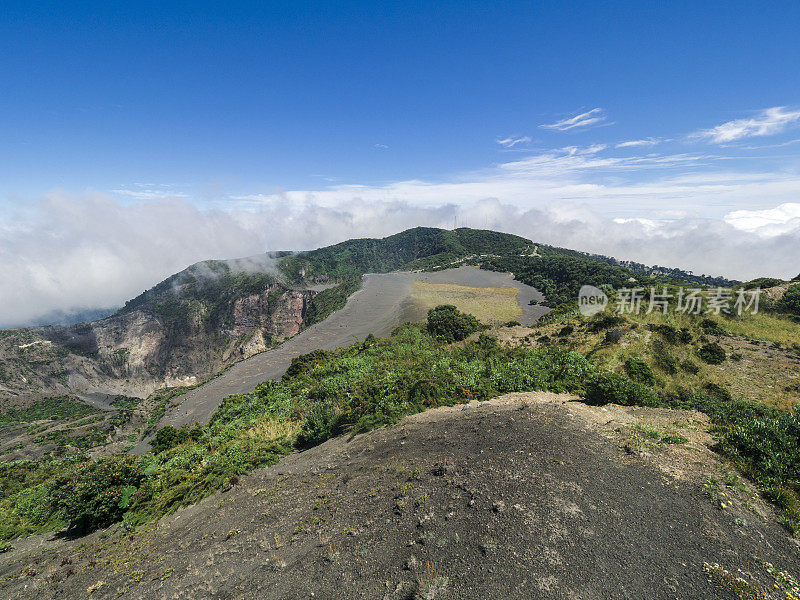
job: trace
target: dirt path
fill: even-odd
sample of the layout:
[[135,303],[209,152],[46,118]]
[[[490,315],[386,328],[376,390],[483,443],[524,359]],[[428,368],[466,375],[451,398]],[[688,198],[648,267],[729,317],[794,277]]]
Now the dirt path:
[[[711,442],[697,413],[659,409],[585,406],[553,393],[514,394],[485,403],[431,410],[353,439],[340,437],[241,479],[237,485],[132,534],[111,531],[71,541],[58,540],[51,534],[14,542],[18,549],[0,556],[0,596],[11,598],[243,599],[380,599],[387,600],[524,599],[638,600],[786,598],[759,560],[769,561],[779,568],[797,572],[797,551],[769,506],[746,490],[724,487],[710,494],[706,478],[720,479],[727,466],[706,446]],[[680,445],[654,443],[631,450],[638,428],[645,424],[681,427],[689,441]],[[741,577],[762,595],[737,595],[735,577]],[[703,564],[718,564],[731,577],[708,575]]]
[[[532,323],[549,309],[541,306],[530,306],[531,298],[543,299],[542,295],[533,288],[514,280],[510,274],[482,270],[474,267],[462,267],[433,273],[407,273],[369,274],[364,277],[362,288],[349,298],[345,307],[322,322],[310,327],[273,350],[261,353],[236,364],[223,374],[200,387],[177,398],[179,404],[170,409],[156,427],[175,426],[207,421],[226,396],[251,391],[264,380],[280,378],[295,357],[319,349],[336,349],[364,339],[371,333],[377,336],[386,336],[399,324],[424,320],[425,313],[416,308],[409,298],[413,280],[419,280],[436,283],[451,283],[474,287],[515,287],[519,289],[518,301],[523,311],[522,322]],[[134,448],[133,453],[142,453],[150,447],[145,440]]]

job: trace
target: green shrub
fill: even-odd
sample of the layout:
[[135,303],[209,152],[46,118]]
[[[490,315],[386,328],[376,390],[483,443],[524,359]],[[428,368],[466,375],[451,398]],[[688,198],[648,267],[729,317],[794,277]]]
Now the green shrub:
[[680,366],[682,370],[686,372],[691,374],[695,374],[699,373],[700,369],[698,365],[693,362],[688,360],[682,362]]
[[775,485],[767,488],[766,493],[766,497],[783,509],[784,513],[783,523],[796,535],[800,530],[800,494],[795,490],[789,487],[781,485]]
[[454,306],[450,305],[441,305],[429,310],[427,320],[427,329],[433,336],[447,343],[451,343],[456,341],[460,341],[464,339],[481,328],[479,321],[473,315],[462,313]]
[[701,329],[708,334],[715,335],[725,335],[726,331],[715,321],[711,319],[706,318],[701,321],[700,324]]
[[616,328],[606,332],[604,339],[604,343],[609,344],[616,344],[621,340],[625,333],[623,329]]
[[706,363],[715,365],[722,364],[726,359],[726,352],[718,343],[714,342],[715,343],[708,343],[702,346],[698,352],[699,357]]
[[596,369],[583,355],[554,345],[538,350],[511,354],[512,359],[500,362],[493,371],[490,379],[491,387],[499,393],[541,390],[557,392],[574,392],[582,390],[584,377]]
[[733,402],[734,410],[725,411],[731,425],[724,435],[724,445],[733,453],[744,461],[749,475],[763,482],[789,486],[796,490],[800,483],[800,422],[797,414],[771,410],[750,403]]
[[110,456],[81,463],[54,479],[49,492],[48,501],[53,510],[73,527],[86,531],[109,525],[121,519],[123,514],[130,506],[133,496],[144,478],[144,474],[136,458],[132,457]]
[[777,304],[778,309],[794,315],[800,315],[800,284],[791,285]]
[[651,324],[647,327],[652,331],[659,333],[669,343],[674,345],[678,343],[680,335],[677,329],[669,325],[663,324],[657,325]]
[[196,441],[203,434],[203,428],[198,425],[190,429],[186,424],[179,429],[170,426],[166,426],[158,430],[155,436],[150,442],[151,448],[154,453],[162,452],[184,443],[192,439]]
[[154,437],[150,442],[151,448],[153,452],[158,453],[169,449],[179,444],[179,431],[172,426],[166,426],[159,429]]
[[314,404],[310,412],[306,417],[299,435],[298,436],[297,444],[301,447],[309,447],[320,443],[340,433],[341,433],[343,422],[343,412],[338,409],[333,402],[322,401],[324,402]]
[[605,329],[609,329],[626,323],[626,318],[612,314],[602,313],[592,318],[588,324],[587,328],[589,332],[596,333]]
[[647,327],[652,331],[659,333],[669,344],[675,345],[679,343],[685,344],[692,341],[692,336],[690,332],[686,327],[679,330],[669,325],[663,324],[657,325],[651,324]]
[[678,365],[668,346],[660,339],[655,339],[652,343],[652,350],[655,364],[660,370],[669,375],[673,375],[677,373],[678,369]]
[[574,331],[574,327],[570,325],[563,326],[560,330],[557,335],[560,337],[565,337],[573,333]]
[[588,404],[599,405],[611,403],[627,406],[635,405],[652,406],[659,406],[658,396],[651,388],[622,376],[609,372],[598,372],[590,375],[585,384],[585,398]]
[[630,357],[626,359],[624,366],[626,373],[631,380],[647,385],[651,386],[655,384],[656,380],[655,376],[650,366],[643,360],[637,357]]
[[676,396],[665,397],[665,404],[674,407],[701,411],[709,416],[721,441],[721,448],[736,461],[748,476],[768,487],[778,485],[788,487],[796,491],[800,485],[800,418],[797,413],[784,411],[754,402],[726,399],[705,394],[694,394],[685,392]]
[[309,353],[298,356],[292,359],[291,363],[284,375],[282,379],[286,380],[308,371],[321,362],[323,362],[333,356],[332,352],[320,349],[316,349]]
[[724,387],[714,383],[706,383],[703,387],[706,392],[711,396],[719,399],[725,401],[731,401],[732,397],[729,391]]

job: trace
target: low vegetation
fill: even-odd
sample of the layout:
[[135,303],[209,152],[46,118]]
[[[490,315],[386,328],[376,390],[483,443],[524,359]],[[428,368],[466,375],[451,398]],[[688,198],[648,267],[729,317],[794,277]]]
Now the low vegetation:
[[781,299],[777,304],[777,308],[794,316],[800,316],[800,285],[795,284],[789,287]]
[[[385,339],[372,338],[337,351],[316,352],[295,360],[283,380],[263,382],[254,392],[228,397],[206,427],[159,430],[151,453],[140,457],[113,456],[101,459],[5,464],[0,471],[0,537],[7,539],[68,524],[82,531],[122,520],[126,526],[134,526],[169,513],[229,485],[241,474],[275,462],[287,453],[344,433],[353,435],[429,408],[491,398],[505,392],[543,390],[581,394],[589,403],[677,407],[699,410],[710,416],[724,452],[785,509],[787,526],[800,526],[800,422],[794,413],[743,400],[734,400],[714,387],[699,391],[667,392],[654,368],[642,358],[626,360],[619,372],[601,368],[586,356],[549,342],[540,348],[523,345],[505,348],[484,334],[470,343],[448,344],[477,329],[477,320],[448,306],[432,310],[427,326],[405,325]],[[658,335],[670,339],[671,331],[657,329]]]
[[38,400],[26,408],[12,407],[0,414],[0,425],[15,423],[25,423],[43,420],[54,420],[78,418],[96,413],[96,409],[68,396],[61,396]]

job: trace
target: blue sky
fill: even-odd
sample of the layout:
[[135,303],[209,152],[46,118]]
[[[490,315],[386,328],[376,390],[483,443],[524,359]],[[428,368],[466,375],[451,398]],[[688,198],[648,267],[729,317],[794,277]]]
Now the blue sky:
[[[0,104],[0,185],[4,196],[34,197],[53,188],[115,190],[145,183],[175,186],[197,198],[323,188],[332,182],[373,185],[410,179],[440,180],[508,161],[508,155],[495,139],[530,137],[531,141],[513,148],[532,152],[571,145],[614,144],[635,138],[677,138],[776,106],[800,106],[799,3],[595,2],[280,3],[150,3],[5,3],[0,23],[0,70],[4,81]],[[601,107],[607,127],[580,127],[564,133],[539,126]],[[797,154],[798,148],[735,152],[742,157]],[[695,143],[680,150],[709,151]]]
[[0,306],[14,306],[18,321],[46,309],[115,304],[197,259],[259,253],[265,249],[314,247],[354,236],[383,235],[414,225],[495,227],[564,246],[737,277],[765,274],[790,276],[800,269],[800,2],[663,2],[209,3],[195,2],[3,2],[0,24],[0,276],[17,284],[0,294]]

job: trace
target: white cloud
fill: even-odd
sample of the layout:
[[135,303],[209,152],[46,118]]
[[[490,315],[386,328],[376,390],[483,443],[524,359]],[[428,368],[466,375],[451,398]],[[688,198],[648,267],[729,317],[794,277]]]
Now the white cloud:
[[754,146],[742,146],[740,145],[736,147],[741,149],[756,150],[776,148],[791,146],[795,144],[800,143],[800,138],[789,140],[788,141],[774,144],[770,144]]
[[651,137],[649,138],[626,141],[616,144],[615,148],[620,148],[643,147],[654,146],[660,143],[662,141],[660,139]]
[[[315,248],[354,237],[384,236],[418,225],[451,227],[455,217],[464,226],[496,229],[519,234],[540,242],[654,264],[671,265],[710,274],[746,278],[759,275],[794,276],[798,270],[796,249],[800,246],[800,205],[785,206],[744,215],[733,211],[727,218],[605,216],[582,202],[558,201],[525,208],[491,198],[458,205],[449,201],[427,206],[397,200],[369,201],[352,198],[324,207],[311,200],[296,203],[280,196],[247,209],[203,210],[181,200],[161,200],[130,205],[103,194],[71,195],[61,192],[52,194],[16,215],[16,228],[0,229],[0,277],[6,284],[0,288],[0,325],[22,324],[53,309],[67,310],[118,305],[191,263],[210,258],[229,258],[258,254],[266,250]],[[786,225],[780,230],[772,225],[783,218]]]
[[762,210],[739,210],[728,213],[724,218],[725,222],[737,229],[765,237],[771,237],[784,234],[800,228],[800,203],[785,203],[776,207]]
[[385,144],[377,143],[373,146],[377,149],[389,149],[389,146]]
[[[239,194],[230,197],[231,203],[242,209],[255,209],[264,204],[281,201],[293,204],[312,202],[320,206],[334,207],[355,199],[367,202],[402,202],[419,206],[439,206],[444,203],[467,204],[493,197],[525,209],[553,202],[581,202],[613,216],[649,216],[653,210],[662,210],[664,206],[686,214],[719,218],[732,207],[767,207],[765,199],[769,199],[769,206],[796,201],[800,194],[800,174],[789,171],[746,171],[722,170],[722,166],[729,167],[733,163],[721,156],[691,153],[667,154],[648,153],[629,156],[614,156],[604,144],[586,147],[571,146],[532,155],[485,170],[461,174],[443,181],[408,180],[373,186],[357,185],[334,185],[315,190],[291,190],[278,193]],[[752,159],[747,168],[756,169]]]
[[530,142],[531,138],[527,136],[516,137],[510,136],[503,139],[497,139],[496,142],[501,145],[507,148],[512,148],[516,145],[521,144],[526,144]]
[[168,189],[171,186],[158,186],[166,189],[154,189],[155,187],[148,184],[138,184],[133,184],[139,189],[128,189],[124,188],[111,190],[115,195],[125,196],[139,200],[154,200],[174,198],[189,198],[188,194]]
[[789,110],[785,107],[772,107],[760,111],[757,116],[730,121],[709,129],[699,131],[691,135],[690,138],[701,139],[721,144],[752,137],[773,135],[784,131],[793,125],[800,121],[800,111]]
[[606,120],[604,113],[604,109],[600,108],[595,108],[586,112],[567,118],[563,119],[551,124],[543,124],[539,126],[540,128],[559,131],[567,131],[578,128],[583,128],[600,123]]

